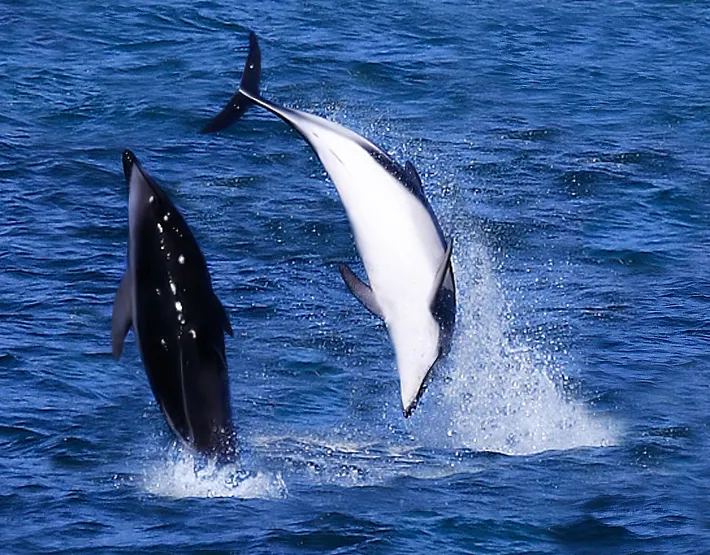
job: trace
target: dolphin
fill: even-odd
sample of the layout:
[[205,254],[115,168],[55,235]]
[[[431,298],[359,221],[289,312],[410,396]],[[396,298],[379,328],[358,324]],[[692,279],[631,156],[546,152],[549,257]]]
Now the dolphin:
[[211,133],[225,129],[238,120],[254,104],[263,107],[285,121],[305,139],[322,163],[336,188],[349,220],[369,282],[369,287],[345,263],[339,266],[341,276],[352,293],[366,308],[384,321],[393,344],[400,381],[403,416],[408,417],[416,406],[432,367],[449,349],[455,321],[456,299],[451,257],[452,245],[445,238],[431,206],[426,198],[419,175],[410,161],[403,168],[378,146],[342,126],[311,114],[277,105],[260,95],[261,54],[256,36],[252,31],[249,37],[250,47],[239,89],[232,97],[226,107],[205,126],[201,133]]
[[133,329],[152,391],[170,427],[181,440],[196,451],[229,463],[236,459],[236,445],[232,419],[224,337],[224,333],[234,335],[227,314],[214,292],[204,257],[186,222],[165,193],[144,169],[131,151],[125,150],[122,157],[124,174],[129,190],[128,211],[129,231],[127,268],[118,288],[113,306],[111,339],[113,355],[120,359],[124,341],[129,329]]

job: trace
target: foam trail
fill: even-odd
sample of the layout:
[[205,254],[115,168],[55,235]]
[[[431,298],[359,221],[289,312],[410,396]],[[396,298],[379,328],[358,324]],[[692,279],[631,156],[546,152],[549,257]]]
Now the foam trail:
[[523,455],[549,450],[563,450],[586,446],[605,446],[614,444],[616,435],[613,424],[607,419],[592,415],[581,402],[568,398],[560,386],[564,374],[551,355],[545,353],[545,346],[533,343],[511,333],[512,317],[485,248],[474,240],[467,240],[468,244],[458,241],[454,248],[459,308],[457,319],[457,331],[448,360],[442,368],[435,393],[439,398],[429,416],[440,420],[442,415],[449,420],[446,428],[450,446],[515,455]]
[[280,473],[274,474],[258,472],[254,473],[246,473],[233,464],[217,468],[213,461],[206,463],[185,450],[177,449],[171,458],[149,469],[144,477],[145,481],[145,488],[149,493],[160,496],[176,498],[184,498],[197,497],[201,498],[230,497],[243,499],[264,498],[268,499],[285,498],[288,492]]

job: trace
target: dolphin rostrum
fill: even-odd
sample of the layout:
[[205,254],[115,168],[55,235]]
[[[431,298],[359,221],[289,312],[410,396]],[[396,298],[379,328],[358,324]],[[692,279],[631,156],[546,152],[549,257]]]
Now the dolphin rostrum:
[[348,266],[340,264],[340,273],[353,295],[370,311],[384,320],[394,347],[400,380],[402,406],[405,417],[410,415],[418,400],[430,370],[436,361],[449,349],[456,313],[455,290],[451,260],[451,243],[446,241],[431,207],[425,196],[419,176],[410,161],[402,168],[376,145],[342,126],[313,115],[274,104],[260,96],[261,53],[254,32],[249,37],[250,47],[239,89],[226,106],[201,132],[208,133],[225,129],[239,119],[251,105],[256,104],[273,113],[299,132],[315,152],[335,185],[348,216],[370,285],[360,280]]
[[112,345],[114,357],[120,358],[125,337],[129,329],[133,328],[142,360],[155,398],[172,430],[187,444],[198,451],[226,462],[234,461],[236,454],[236,443],[233,429],[224,337],[224,333],[233,333],[227,314],[214,292],[204,257],[184,219],[165,193],[143,168],[130,150],[123,151],[123,168],[129,191],[128,212],[129,232],[127,269],[118,288],[113,307],[112,326]]

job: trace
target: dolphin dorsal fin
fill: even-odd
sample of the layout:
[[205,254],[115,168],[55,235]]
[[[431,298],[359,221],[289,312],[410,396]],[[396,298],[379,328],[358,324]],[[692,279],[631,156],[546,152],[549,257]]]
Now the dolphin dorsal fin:
[[442,261],[435,275],[432,288],[430,295],[430,305],[432,309],[437,297],[438,293],[442,286],[449,268],[453,243],[450,238],[447,242],[447,247]]
[[341,276],[353,295],[373,314],[384,320],[382,311],[373,292],[369,286],[360,280],[346,264],[339,264],[339,269]]
[[130,273],[127,269],[120,283],[114,300],[112,318],[112,330],[111,334],[112,344],[112,353],[116,359],[120,359],[125,338],[132,324],[132,311],[131,280]]
[[420,177],[415,167],[411,161],[407,161],[404,170],[404,174],[412,191],[420,198],[424,198],[424,192],[422,182]]
[[404,166],[404,174],[412,185],[423,195],[424,193],[424,188],[422,185],[422,179],[414,166],[411,161],[407,160],[407,162]]

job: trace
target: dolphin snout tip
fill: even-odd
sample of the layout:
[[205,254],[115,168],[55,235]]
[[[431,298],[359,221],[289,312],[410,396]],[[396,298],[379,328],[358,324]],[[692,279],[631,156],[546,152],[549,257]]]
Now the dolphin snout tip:
[[131,182],[130,181],[133,166],[136,161],[135,155],[128,149],[124,149],[122,155],[122,159],[124,174],[127,183]]

